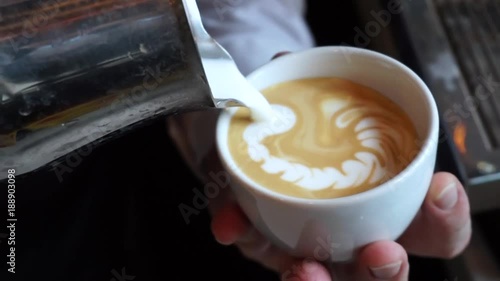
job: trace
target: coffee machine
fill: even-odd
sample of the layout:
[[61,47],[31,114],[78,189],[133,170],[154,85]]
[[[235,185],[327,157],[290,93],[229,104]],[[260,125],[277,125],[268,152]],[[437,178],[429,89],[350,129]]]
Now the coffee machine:
[[0,180],[6,178],[8,169],[16,169],[17,175],[33,171],[43,166],[54,164],[62,157],[72,151],[83,149],[90,143],[94,146],[112,139],[154,118],[182,112],[240,105],[236,100],[218,100],[213,97],[211,85],[207,73],[215,71],[204,63],[205,59],[231,59],[227,52],[216,43],[204,29],[195,0],[106,0],[100,1],[78,0],[49,0],[45,1],[23,0],[0,1]]
[[[359,0],[356,1],[359,19],[365,25],[359,25],[354,42],[356,46],[369,48],[389,55],[412,67],[422,78],[430,88],[436,100],[441,117],[441,129],[436,170],[450,172],[458,177],[466,189],[470,205],[470,211],[473,218],[473,234],[469,246],[459,258],[441,264],[452,280],[478,281],[483,280],[500,280],[500,244],[498,240],[500,229],[497,222],[500,216],[499,183],[500,152],[499,148],[500,130],[499,122],[500,110],[500,55],[498,51],[500,31],[500,2],[491,0],[480,1],[459,0],[400,1],[397,9],[392,9],[394,2],[386,0],[377,1]],[[373,32],[372,26],[378,26],[377,32]],[[431,278],[440,278],[433,274]]]

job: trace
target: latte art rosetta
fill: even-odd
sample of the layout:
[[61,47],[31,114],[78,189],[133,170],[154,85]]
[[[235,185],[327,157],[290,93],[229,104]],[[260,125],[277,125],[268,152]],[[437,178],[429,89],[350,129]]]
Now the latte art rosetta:
[[[264,94],[272,104],[278,118],[272,122],[251,122],[241,110],[233,119],[230,129],[230,148],[242,170],[254,180],[264,186],[283,193],[303,197],[323,198],[344,196],[360,192],[374,187],[386,181],[404,169],[417,151],[417,135],[411,121],[397,105],[373,90],[346,80],[334,78],[319,78],[299,80],[280,84],[265,90]],[[231,148],[239,142],[237,150]]]

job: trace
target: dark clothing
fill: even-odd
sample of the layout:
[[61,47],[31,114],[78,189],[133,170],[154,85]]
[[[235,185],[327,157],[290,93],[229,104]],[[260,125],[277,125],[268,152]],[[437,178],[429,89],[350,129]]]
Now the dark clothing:
[[[278,276],[243,258],[234,247],[225,247],[216,243],[210,232],[208,210],[199,210],[200,214],[190,216],[190,224],[186,223],[179,210],[179,204],[183,203],[193,207],[193,189],[201,186],[184,163],[166,133],[165,124],[162,120],[92,150],[90,155],[82,157],[81,163],[73,159],[72,165],[76,167],[62,174],[62,183],[54,170],[45,170],[31,174],[27,177],[18,177],[16,187],[16,254],[15,275],[7,271],[7,240],[0,235],[1,261],[0,280],[96,281],[112,281],[201,280],[215,278],[219,280],[278,280]],[[1,227],[0,233],[7,233],[6,228]],[[1,207],[7,200],[2,200]]]

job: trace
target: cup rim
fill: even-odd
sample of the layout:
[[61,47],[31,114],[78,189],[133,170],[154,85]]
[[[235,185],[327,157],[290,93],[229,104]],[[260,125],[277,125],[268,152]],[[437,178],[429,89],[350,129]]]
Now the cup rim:
[[351,56],[365,56],[382,61],[396,67],[402,71],[417,84],[425,98],[431,116],[426,130],[424,135],[425,139],[418,153],[408,165],[400,172],[385,182],[375,187],[365,191],[342,197],[326,198],[305,198],[288,195],[274,191],[259,184],[253,180],[242,171],[234,168],[239,166],[235,163],[228,149],[221,149],[222,145],[227,144],[227,134],[222,135],[222,129],[221,123],[225,123],[225,127],[228,127],[231,116],[230,112],[223,110],[217,119],[216,126],[216,145],[218,154],[225,169],[232,175],[254,192],[274,200],[285,201],[288,203],[301,205],[308,204],[322,205],[326,204],[329,205],[334,204],[338,205],[351,204],[357,201],[365,201],[390,191],[395,183],[406,177],[425,161],[425,155],[429,154],[434,150],[437,145],[437,141],[439,117],[436,102],[430,90],[423,80],[412,70],[407,66],[399,61],[389,56],[379,52],[363,48],[347,46],[320,46],[292,53],[276,58],[256,69],[246,77],[250,80],[266,71],[271,65],[277,63],[282,60],[292,59],[298,56],[307,56],[311,55],[316,56],[333,55],[337,54],[343,50],[348,51]]

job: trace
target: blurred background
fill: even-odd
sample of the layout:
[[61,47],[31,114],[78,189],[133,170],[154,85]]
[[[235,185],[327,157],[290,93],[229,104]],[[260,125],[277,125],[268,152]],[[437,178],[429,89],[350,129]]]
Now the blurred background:
[[[74,276],[69,280],[118,280],[116,276],[125,273],[136,281],[165,280],[279,280],[279,276],[242,257],[236,248],[221,246],[215,242],[210,232],[208,211],[202,209],[187,225],[179,211],[179,204],[192,202],[194,188],[202,187],[185,165],[166,134],[164,120],[157,120],[114,141],[95,148],[93,153],[85,158],[71,177],[61,183],[51,173],[41,170],[19,179],[18,190],[19,228],[16,233],[18,244],[18,275],[7,275],[5,262],[0,265],[0,280],[68,280],[66,276]],[[413,69],[426,81],[437,101],[442,121],[437,170],[455,173],[466,187],[471,201],[474,229],[471,244],[462,255],[450,261],[410,257],[411,281],[500,281],[500,198],[499,171],[500,165],[500,0],[416,0],[396,1],[374,0],[340,1],[316,1],[310,0],[307,19],[319,45],[348,45],[376,50],[402,61]],[[5,250],[5,235],[0,231],[0,247]],[[394,2],[403,3],[397,10],[393,9]],[[22,224],[22,218],[30,218],[30,223]],[[168,163],[178,163],[173,171]],[[28,251],[38,254],[23,256]],[[61,226],[73,225],[69,230]]]
[[350,3],[343,0],[338,9],[324,9],[318,1],[310,1],[309,21],[320,45],[348,45],[376,50],[396,58],[412,68],[423,78],[435,96],[441,116],[441,134],[436,171],[448,171],[457,175],[466,188],[469,196],[473,218],[473,237],[470,245],[460,257],[450,261],[411,257],[411,280],[441,280],[494,281],[500,280],[500,223],[500,190],[498,169],[500,164],[499,140],[500,126],[500,0],[455,0],[383,1],[357,0]]
[[[500,58],[500,1],[492,0],[430,0],[428,1],[404,1],[398,13],[390,13],[391,1],[355,1],[352,9],[357,16],[355,26],[356,34],[344,34],[343,38],[352,38],[349,44],[358,45],[383,52],[400,60],[416,71],[426,82],[435,96],[441,116],[441,134],[437,170],[452,172],[459,177],[466,188],[469,196],[473,218],[473,238],[467,250],[459,257],[451,261],[444,261],[412,258],[412,280],[500,280],[500,244],[498,240],[500,236],[500,226],[497,222],[500,218],[500,190],[498,169],[500,162],[499,144]],[[325,34],[318,32],[322,38]]]

